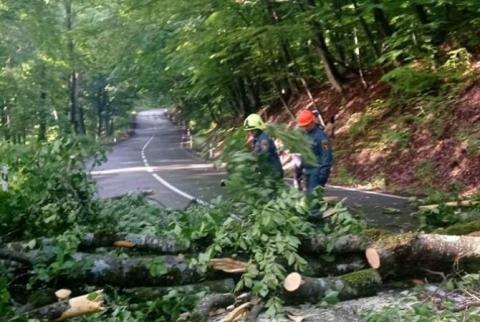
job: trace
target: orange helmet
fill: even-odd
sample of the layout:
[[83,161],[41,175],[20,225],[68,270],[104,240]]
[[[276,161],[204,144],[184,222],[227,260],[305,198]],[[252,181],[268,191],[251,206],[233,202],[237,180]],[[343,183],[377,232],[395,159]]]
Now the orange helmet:
[[315,118],[314,114],[309,110],[303,110],[298,114],[297,118],[297,122],[300,127],[308,126],[309,125],[314,122],[314,118]]

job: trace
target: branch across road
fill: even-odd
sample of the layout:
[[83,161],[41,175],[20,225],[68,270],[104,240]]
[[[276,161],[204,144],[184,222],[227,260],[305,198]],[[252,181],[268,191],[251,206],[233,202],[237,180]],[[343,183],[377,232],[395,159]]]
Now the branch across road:
[[[152,198],[168,208],[184,208],[194,199],[203,202],[207,202],[221,194],[223,189],[218,185],[225,176],[225,172],[214,168],[213,164],[196,157],[181,147],[182,135],[182,130],[172,124],[166,117],[164,109],[155,109],[141,112],[137,115],[135,135],[131,138],[114,146],[108,154],[108,162],[93,170],[92,174],[98,183],[98,192],[100,197],[114,197],[128,192],[149,189],[153,190]],[[363,214],[370,225],[383,227],[398,230],[409,229],[412,225],[412,219],[410,215],[413,211],[406,198],[398,196],[368,191],[360,191],[352,188],[335,186],[327,186],[327,196],[334,196],[344,200],[348,207]]]

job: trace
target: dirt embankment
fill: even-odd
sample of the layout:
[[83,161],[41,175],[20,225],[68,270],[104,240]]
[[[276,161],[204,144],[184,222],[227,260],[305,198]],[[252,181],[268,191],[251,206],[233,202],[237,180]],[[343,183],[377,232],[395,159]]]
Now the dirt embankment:
[[[313,90],[313,94],[316,104],[321,110],[325,119],[336,118],[335,155],[335,163],[332,181],[336,183],[354,185],[400,193],[428,193],[436,190],[440,191],[460,193],[464,195],[480,192],[480,81],[475,81],[449,102],[443,102],[437,97],[423,97],[419,99],[402,99],[380,80],[378,74],[371,74],[366,77],[367,87],[357,78],[349,81],[343,98],[327,85]],[[289,115],[283,110],[269,111],[270,121],[294,124]],[[305,95],[290,104],[290,109],[295,113],[305,107],[311,106],[311,100]]]

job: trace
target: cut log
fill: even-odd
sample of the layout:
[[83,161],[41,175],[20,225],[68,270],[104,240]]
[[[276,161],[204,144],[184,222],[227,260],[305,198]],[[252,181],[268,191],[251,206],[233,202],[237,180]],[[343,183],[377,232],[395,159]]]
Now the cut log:
[[329,292],[333,291],[338,292],[338,300],[344,300],[375,295],[381,284],[381,277],[374,269],[369,269],[343,275],[338,277],[316,278],[303,276],[298,273],[292,273],[288,275],[284,281],[284,287],[287,292],[286,301],[294,303],[305,303],[303,302],[317,303],[325,297]]
[[230,305],[232,305],[235,301],[235,296],[230,293],[216,293],[208,295],[197,304],[190,318],[190,321],[195,322],[205,322],[208,320],[210,312],[220,308],[225,308]]
[[406,234],[395,235],[381,241],[367,249],[365,253],[369,264],[372,268],[379,269],[384,276],[401,274],[404,275],[414,275],[420,271],[432,270],[433,271],[448,271],[452,269],[452,264],[457,264],[461,265],[466,269],[478,270],[480,259],[480,237],[466,236],[456,236],[429,234],[414,234],[410,233]]
[[142,302],[163,297],[173,291],[185,294],[193,294],[205,290],[211,293],[227,293],[233,291],[235,287],[234,279],[224,279],[226,280],[210,281],[206,281],[201,283],[170,287],[143,287],[124,289],[122,292],[129,296],[129,299],[133,302]]
[[85,295],[73,298],[69,300],[59,302],[48,305],[27,313],[28,317],[52,321],[61,321],[80,316],[101,312],[105,309],[103,306],[103,291],[101,290]]
[[55,296],[60,300],[67,300],[70,296],[72,292],[71,290],[67,289],[60,289],[55,292]]

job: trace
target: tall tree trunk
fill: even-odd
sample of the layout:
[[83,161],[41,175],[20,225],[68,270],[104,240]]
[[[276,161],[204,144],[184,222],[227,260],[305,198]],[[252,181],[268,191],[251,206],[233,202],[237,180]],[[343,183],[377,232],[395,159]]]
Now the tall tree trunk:
[[[347,65],[347,57],[345,49],[342,45],[344,39],[344,35],[348,33],[345,32],[345,28],[341,28],[339,33],[335,28],[332,28],[333,42],[340,59],[344,65]],[[341,21],[342,17],[342,1],[337,0],[333,0],[332,4],[334,13],[335,14],[335,18],[337,21]]]
[[45,91],[45,81],[46,77],[45,66],[43,62],[40,62],[40,67],[39,65],[40,71],[39,70],[40,78],[40,91],[39,96],[38,119],[39,126],[38,133],[38,141],[43,141],[46,139],[47,123],[48,110],[47,105],[47,94]]
[[46,139],[47,121],[46,101],[47,95],[43,90],[40,94],[40,98],[39,119],[38,141],[43,141]]
[[377,58],[381,56],[381,50],[378,44],[375,40],[375,39],[371,30],[358,7],[357,1],[356,0],[352,0],[352,3],[354,7],[355,11],[355,13],[369,42],[369,43],[373,50]]
[[5,141],[9,141],[11,139],[10,130],[8,110],[7,104],[6,100],[3,100],[3,103],[0,109],[0,127],[2,130],[3,138],[4,136]]
[[373,10],[373,13],[376,26],[379,33],[384,39],[390,37],[393,33],[393,27],[391,26],[389,21],[384,11],[381,7],[382,6],[380,0],[373,0],[373,3],[375,6]]
[[[323,32],[323,28],[321,27],[320,23],[316,21],[312,21],[311,23],[314,35],[314,40],[316,47],[316,49],[320,57],[325,70],[325,72],[329,81],[336,91],[343,94],[342,84],[343,82],[342,78],[335,65],[331,54],[326,43]],[[315,0],[306,0],[307,5],[311,8],[314,9],[316,6]]]
[[252,106],[256,109],[261,106],[260,90],[257,83],[249,76],[247,76],[246,79],[247,84],[251,99]]
[[99,87],[98,91],[97,92],[96,102],[97,116],[97,137],[101,137],[102,136],[104,112],[104,102],[103,97],[104,99],[104,93],[103,95],[104,90],[103,87]]
[[68,35],[67,46],[70,62],[71,71],[69,81],[69,88],[70,110],[70,120],[76,134],[85,134],[85,130],[84,121],[83,111],[78,101],[78,82],[79,74],[76,68],[75,47],[71,34],[73,30],[73,24],[74,14],[72,10],[72,0],[65,0],[64,3],[66,19],[66,27]]
[[[285,81],[288,85],[290,92],[295,94],[299,92],[299,88],[295,82],[295,81],[291,76],[293,73],[290,66],[292,61],[292,57],[290,53],[288,41],[282,37],[280,39],[281,54],[280,56],[282,67],[286,73]],[[271,24],[274,26],[281,22],[281,19],[278,13],[274,7],[274,3],[270,0],[265,0],[266,8],[267,9]]]
[[414,9],[415,13],[419,20],[422,24],[427,24],[430,22],[427,11],[426,10],[424,6],[420,4],[416,4],[415,6],[414,4]]

